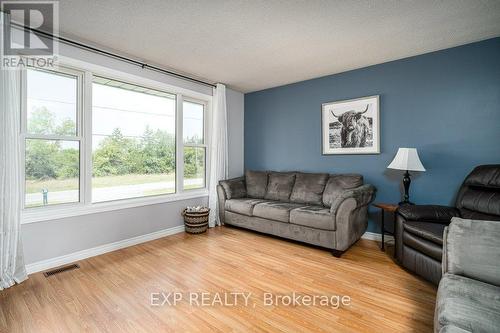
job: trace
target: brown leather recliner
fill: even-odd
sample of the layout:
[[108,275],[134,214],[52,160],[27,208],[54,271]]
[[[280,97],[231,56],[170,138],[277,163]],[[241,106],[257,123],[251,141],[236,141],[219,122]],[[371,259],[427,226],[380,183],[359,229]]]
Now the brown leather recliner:
[[442,275],[441,264],[444,228],[449,224],[452,217],[460,217],[470,219],[500,221],[500,164],[497,165],[484,165],[476,167],[465,179],[457,196],[455,207],[428,205],[404,205],[398,208],[396,215],[395,228],[395,258],[404,267],[437,285]]

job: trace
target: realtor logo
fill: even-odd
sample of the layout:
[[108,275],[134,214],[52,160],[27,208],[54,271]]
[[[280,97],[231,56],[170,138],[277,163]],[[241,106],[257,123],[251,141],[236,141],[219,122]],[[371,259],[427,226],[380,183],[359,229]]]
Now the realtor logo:
[[1,65],[3,69],[12,69],[26,66],[45,67],[53,67],[58,44],[53,38],[48,38],[43,33],[51,35],[57,35],[58,29],[58,1],[0,1],[0,8],[4,14],[2,14],[1,54],[2,58]]

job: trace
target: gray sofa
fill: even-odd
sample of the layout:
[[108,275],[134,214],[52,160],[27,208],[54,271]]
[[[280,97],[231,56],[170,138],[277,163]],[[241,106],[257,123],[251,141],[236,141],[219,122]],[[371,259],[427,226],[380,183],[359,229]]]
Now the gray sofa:
[[437,296],[434,323],[434,329],[435,333],[466,332],[500,332],[500,222],[494,221],[471,220],[454,217],[451,223],[444,231],[442,268],[444,274],[439,284]]
[[354,174],[332,175],[324,173],[278,172],[247,171],[244,177],[221,181],[217,187],[219,217],[222,223],[232,225],[315,245],[331,249],[333,254],[338,257],[362,236],[367,226],[367,215],[368,205],[374,200],[376,189],[371,185],[363,185],[363,176]]

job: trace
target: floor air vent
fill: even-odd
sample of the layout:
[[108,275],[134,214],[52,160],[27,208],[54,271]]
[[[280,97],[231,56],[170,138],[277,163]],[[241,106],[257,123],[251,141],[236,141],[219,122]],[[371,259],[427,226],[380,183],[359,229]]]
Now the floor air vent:
[[51,270],[47,271],[43,273],[45,277],[53,276],[54,275],[67,271],[77,269],[78,269],[81,267],[77,264],[71,264],[69,265],[64,266]]

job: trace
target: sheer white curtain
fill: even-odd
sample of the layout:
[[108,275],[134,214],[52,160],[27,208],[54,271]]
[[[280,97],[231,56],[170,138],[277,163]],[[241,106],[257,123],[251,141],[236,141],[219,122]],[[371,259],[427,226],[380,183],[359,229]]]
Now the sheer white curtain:
[[21,165],[20,144],[19,132],[20,128],[20,75],[18,71],[0,69],[0,290],[21,282],[27,278],[24,262],[20,237],[21,193],[21,171],[25,168]]
[[228,153],[227,122],[226,97],[226,87],[222,84],[217,84],[216,88],[214,88],[214,100],[212,113],[211,130],[211,149],[209,187],[209,206],[210,210],[209,226],[221,225],[218,217],[217,194],[216,187],[220,180],[227,179],[228,175]]

